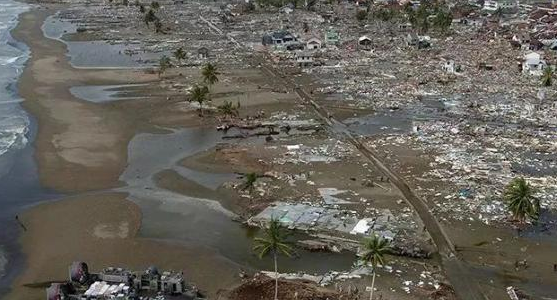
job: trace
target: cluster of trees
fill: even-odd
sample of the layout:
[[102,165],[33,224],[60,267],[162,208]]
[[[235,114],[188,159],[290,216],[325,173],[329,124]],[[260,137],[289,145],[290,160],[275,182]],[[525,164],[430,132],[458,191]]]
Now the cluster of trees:
[[355,17],[358,21],[363,22],[367,20],[370,15],[374,19],[384,21],[389,21],[400,18],[407,19],[413,26],[415,28],[422,33],[426,33],[432,29],[435,29],[445,34],[449,29],[452,23],[453,16],[449,8],[439,3],[422,1],[419,7],[416,10],[410,3],[403,7],[397,5],[381,6],[373,8],[369,7],[365,10],[358,10]]
[[219,74],[215,65],[208,62],[202,69],[203,85],[195,85],[190,92],[188,99],[189,102],[195,102],[199,104],[200,115],[203,115],[203,104],[207,102],[211,101],[210,95],[210,91],[209,87],[219,81],[218,74]]
[[150,3],[150,8],[147,12],[145,7],[141,4],[139,5],[139,9],[142,14],[144,14],[143,17],[144,22],[148,26],[152,23],[154,24],[154,28],[156,33],[164,33],[162,23],[159,17],[158,18],[155,12],[160,8],[160,4],[158,2],[154,1]]
[[446,33],[451,26],[453,17],[452,14],[448,8],[438,3],[430,2],[421,2],[421,4],[417,10],[408,5],[405,10],[408,17],[408,21],[412,24],[414,28],[418,29],[420,32],[425,33],[431,29],[435,29],[441,32]]

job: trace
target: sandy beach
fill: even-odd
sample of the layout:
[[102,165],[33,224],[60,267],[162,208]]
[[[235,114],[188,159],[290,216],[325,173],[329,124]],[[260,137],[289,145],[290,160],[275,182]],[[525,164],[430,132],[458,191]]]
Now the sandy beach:
[[[230,287],[235,281],[238,268],[234,263],[216,257],[214,250],[137,238],[141,220],[141,212],[138,206],[126,199],[126,194],[106,192],[84,193],[84,192],[108,190],[121,185],[118,179],[126,165],[128,141],[139,131],[161,131],[148,124],[167,110],[172,111],[174,103],[170,103],[163,97],[155,97],[147,104],[126,103],[102,106],[75,98],[70,92],[71,86],[86,85],[149,83],[157,79],[156,75],[130,70],[90,70],[74,69],[69,65],[64,44],[44,37],[41,28],[43,21],[57,10],[40,8],[21,15],[19,26],[12,32],[15,38],[26,43],[32,51],[32,57],[29,61],[19,83],[20,95],[25,98],[24,107],[37,118],[39,128],[35,144],[41,182],[45,186],[67,194],[82,194],[38,205],[19,217],[28,230],[22,233],[21,242],[28,266],[13,285],[13,289],[6,299],[42,299],[44,295],[44,282],[66,279],[68,264],[75,260],[87,261],[93,269],[113,264],[139,269],[147,267],[149,262],[162,268],[191,271],[186,273],[187,280],[201,283],[199,287],[213,296],[220,289]],[[179,111],[169,115],[174,124],[188,124],[187,115]],[[212,280],[217,269],[220,280]]]

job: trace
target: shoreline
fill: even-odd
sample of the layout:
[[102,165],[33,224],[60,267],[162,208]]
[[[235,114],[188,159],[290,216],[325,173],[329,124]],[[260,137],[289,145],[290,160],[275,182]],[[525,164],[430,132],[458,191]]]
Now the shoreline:
[[[126,104],[116,110],[113,105],[104,107],[75,98],[69,91],[70,86],[101,84],[147,83],[156,80],[155,75],[144,74],[137,70],[76,69],[72,68],[66,55],[66,44],[42,36],[41,25],[45,18],[59,8],[35,7],[19,16],[18,25],[11,31],[14,38],[28,46],[32,54],[17,85],[25,101],[22,105],[28,114],[36,118],[38,128],[33,145],[41,184],[60,192],[69,193],[67,197],[40,203],[27,210],[19,217],[29,230],[18,237],[27,265],[18,275],[5,299],[29,299],[42,298],[45,291],[41,288],[26,288],[25,285],[49,281],[53,278],[65,279],[67,265],[73,260],[87,260],[92,269],[123,264],[132,268],[145,268],[147,261],[165,268],[180,267],[187,272],[195,266],[197,270],[187,277],[188,281],[204,283],[199,286],[210,295],[221,289],[235,284],[238,266],[217,256],[214,250],[186,246],[179,243],[146,239],[137,236],[141,222],[141,211],[137,205],[126,199],[126,193],[102,192],[120,186],[119,177],[127,162],[128,143],[137,132],[156,131],[142,121],[143,113],[134,118],[122,113]],[[200,271],[204,266],[219,265],[221,280],[217,283],[210,281],[214,271]],[[96,218],[78,225],[87,216]],[[68,220],[61,221],[57,219],[62,217]],[[56,234],[63,230],[65,235]]]

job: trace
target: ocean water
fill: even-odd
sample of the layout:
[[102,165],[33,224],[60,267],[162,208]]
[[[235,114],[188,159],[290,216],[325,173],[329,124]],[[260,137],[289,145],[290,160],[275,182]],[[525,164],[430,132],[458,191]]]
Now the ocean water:
[[[21,99],[17,96],[16,83],[18,78],[22,71],[25,62],[29,56],[29,52],[26,46],[13,40],[10,34],[10,30],[17,24],[17,18],[19,14],[29,9],[28,5],[10,0],[0,0],[0,157],[10,151],[16,151],[23,148],[27,143],[26,135],[28,131],[30,121],[28,116],[23,110],[20,105]],[[11,167],[7,161],[3,165],[0,160],[0,177],[6,174]]]
[[[29,52],[26,46],[15,41],[10,35],[10,31],[17,23],[18,15],[29,9],[29,5],[9,0],[0,0],[0,181],[4,180],[11,172],[17,161],[16,157],[19,151],[25,148],[28,142],[27,136],[29,132],[30,122],[30,118],[20,106],[21,99],[17,96],[16,83],[21,73],[25,62],[29,56]],[[8,257],[5,242],[0,239],[0,280],[7,274]],[[5,201],[9,202],[7,192],[8,191],[4,190],[0,192],[0,210],[6,211],[8,208],[1,204]],[[9,225],[4,222],[3,218],[0,218],[0,228],[2,228],[2,236],[8,231]]]

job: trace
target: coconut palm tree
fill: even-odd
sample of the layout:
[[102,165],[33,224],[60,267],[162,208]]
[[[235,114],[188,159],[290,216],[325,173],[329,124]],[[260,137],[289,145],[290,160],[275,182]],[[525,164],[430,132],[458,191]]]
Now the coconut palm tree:
[[218,106],[218,110],[224,115],[227,117],[237,117],[239,116],[239,112],[240,104],[238,101],[236,105],[232,104],[233,103],[229,101],[225,101],[223,104]]
[[208,63],[203,67],[202,71],[203,81],[208,84],[211,85],[219,81],[219,80],[217,76],[219,74],[215,65],[210,63]]
[[511,212],[516,221],[524,222],[528,217],[535,221],[538,219],[540,212],[540,200],[533,195],[537,192],[524,178],[520,177],[512,180],[506,187],[503,195],[505,200],[507,201],[508,208]]
[[161,20],[157,18],[154,22],[155,33],[164,33],[162,34],[166,33],[163,31],[162,25],[163,27]]
[[176,51],[175,50],[173,54],[176,59],[177,60],[179,65],[181,65],[181,60],[186,58],[186,54],[182,47],[180,47]]
[[361,247],[362,254],[359,260],[366,265],[371,265],[373,269],[372,282],[370,296],[370,300],[374,299],[373,298],[373,294],[375,281],[376,271],[378,265],[384,265],[385,261],[384,256],[389,253],[391,249],[390,242],[382,237],[377,236],[374,232],[371,238],[364,239],[362,242]]
[[158,18],[153,10],[154,9],[150,9],[144,16],[144,22],[148,27],[151,22],[155,22]]
[[541,80],[542,86],[548,87],[552,85],[552,78],[554,74],[554,71],[552,67],[551,66],[547,66],[544,70]]
[[269,223],[269,227],[265,228],[263,237],[256,237],[254,240],[254,245],[253,249],[258,255],[260,259],[269,254],[273,254],[275,277],[275,286],[274,299],[278,300],[278,276],[277,255],[284,255],[290,257],[292,256],[293,250],[292,246],[287,241],[287,233],[283,229],[279,221],[273,218]]
[[209,90],[207,86],[198,86],[196,85],[191,91],[189,96],[188,101],[193,102],[197,102],[199,105],[199,107],[201,115],[203,114],[203,103],[210,101],[209,94]]
[[170,58],[165,55],[163,55],[159,61],[159,65],[158,72],[159,78],[161,78],[162,74],[169,68],[171,67]]

